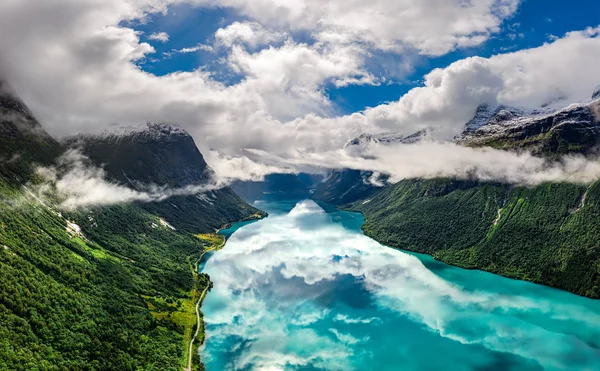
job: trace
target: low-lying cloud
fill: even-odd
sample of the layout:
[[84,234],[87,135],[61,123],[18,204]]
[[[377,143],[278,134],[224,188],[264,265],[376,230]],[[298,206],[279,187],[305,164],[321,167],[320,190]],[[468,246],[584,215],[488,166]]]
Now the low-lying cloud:
[[534,156],[528,152],[519,153],[486,147],[482,148],[465,147],[451,142],[425,141],[416,144],[372,145],[359,154],[344,150],[329,151],[324,153],[302,154],[302,156],[278,157],[262,151],[249,151],[266,162],[279,166],[291,166],[301,168],[350,169],[379,172],[390,176],[389,182],[393,183],[404,179],[419,178],[427,179],[441,177],[506,183],[529,186],[550,182],[590,183],[600,178],[600,158],[587,158],[581,155],[568,155],[556,160],[550,160]]
[[[195,44],[178,51],[208,50],[225,72],[240,77],[230,84],[223,83],[207,65],[191,71],[178,71],[158,76],[139,67],[158,57],[154,45],[169,38],[163,30],[145,37],[133,25],[159,12],[170,13],[169,3],[162,0],[125,1],[121,0],[56,0],[53,4],[32,0],[0,2],[0,70],[52,135],[61,136],[101,130],[110,124],[133,125],[145,122],[168,122],[182,126],[192,134],[204,154],[214,150],[207,162],[223,177],[256,180],[272,172],[292,172],[346,167],[390,173],[395,180],[410,177],[454,176],[532,184],[547,181],[585,181],[595,178],[597,162],[575,157],[552,163],[522,155],[486,150],[461,149],[450,144],[431,144],[393,150],[374,150],[373,160],[348,156],[339,150],[347,141],[363,133],[399,132],[410,134],[429,127],[437,140],[449,139],[459,133],[481,103],[538,107],[547,103],[562,105],[587,99],[600,80],[600,27],[572,31],[538,47],[485,57],[468,57],[423,75],[423,83],[396,100],[341,116],[327,93],[327,86],[394,83],[393,73],[380,72],[369,59],[389,54],[396,69],[411,71],[415,67],[409,55],[432,56],[480,44],[503,27],[503,22],[518,10],[519,0],[480,0],[467,3],[436,0],[434,5],[413,1],[329,2],[310,1],[300,3],[263,0],[257,2],[188,0],[175,1],[201,7],[222,6],[242,17],[220,27],[202,44]],[[148,199],[146,190],[126,190],[115,195],[106,194],[107,199]],[[98,187],[109,194],[113,186]],[[77,199],[97,199],[83,194]],[[297,36],[311,34],[310,40]]]
[[[422,84],[395,101],[341,116],[327,93],[329,85],[377,84],[397,81],[368,62],[386,52],[393,60],[392,66],[402,66],[406,54],[439,55],[456,49],[480,44],[501,28],[502,22],[517,10],[518,1],[485,0],[462,2],[434,1],[435,6],[413,1],[335,2],[285,2],[269,0],[256,2],[226,1],[183,0],[176,3],[191,3],[201,7],[219,5],[238,12],[243,18],[214,31],[206,46],[219,51],[212,56],[224,72],[241,77],[230,85],[221,82],[207,64],[193,71],[178,71],[158,76],[141,69],[140,65],[159,57],[157,51],[132,25],[160,11],[170,13],[169,2],[158,0],[125,1],[121,0],[57,0],[51,4],[30,0],[0,2],[0,49],[5,51],[0,57],[1,71],[51,134],[58,136],[102,130],[110,124],[133,125],[146,122],[170,122],[186,128],[194,137],[203,153],[212,148],[224,155],[217,159],[244,157],[243,148],[254,148],[282,156],[287,150],[322,153],[340,148],[348,140],[365,132],[403,132],[408,134],[427,127],[435,128],[435,135],[451,137],[468,121],[480,103],[538,106],[561,97],[570,102],[588,98],[594,86],[600,82],[600,70],[596,67],[600,52],[600,28],[571,32],[539,47],[485,58],[466,58],[426,74]],[[309,42],[295,34],[299,30],[314,37]]]
[[173,188],[152,184],[139,186],[135,189],[110,181],[103,169],[89,164],[89,160],[77,150],[71,149],[60,157],[56,166],[44,167],[37,167],[36,172],[45,181],[34,188],[38,196],[46,196],[56,192],[60,200],[60,208],[71,209],[136,202],[159,202],[174,196],[195,195],[219,189],[226,185],[216,180],[200,185],[193,185],[177,188]]

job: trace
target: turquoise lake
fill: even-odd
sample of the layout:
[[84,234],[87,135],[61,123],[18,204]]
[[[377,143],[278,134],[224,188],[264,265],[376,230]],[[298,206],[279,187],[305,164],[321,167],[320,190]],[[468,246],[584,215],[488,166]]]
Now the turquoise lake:
[[208,371],[237,370],[581,370],[600,370],[600,302],[535,284],[512,280],[484,272],[463,270],[435,261],[431,257],[404,252],[384,246],[363,235],[359,228],[363,221],[360,214],[324,209],[311,200],[256,201],[255,205],[271,215],[258,222],[235,226],[222,232],[230,237],[224,249],[211,255],[201,268],[210,275],[215,284],[202,305],[207,336],[200,355]]

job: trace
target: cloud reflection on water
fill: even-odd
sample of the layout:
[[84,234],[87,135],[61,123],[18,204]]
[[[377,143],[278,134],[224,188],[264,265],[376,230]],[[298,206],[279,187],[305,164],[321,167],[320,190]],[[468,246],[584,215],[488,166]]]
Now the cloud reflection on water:
[[[527,369],[600,369],[600,353],[595,342],[600,334],[600,306],[590,300],[541,287],[538,295],[516,293],[506,294],[523,283],[489,275],[494,284],[484,290],[462,287],[445,279],[428,269],[417,257],[381,245],[368,237],[345,228],[312,201],[301,201],[287,214],[274,216],[238,230],[229,240],[225,249],[213,255],[204,268],[216,284],[205,302],[204,310],[208,339],[202,355],[208,370],[228,369],[243,370],[314,370],[397,369],[399,361],[404,369],[423,369],[440,366],[466,370],[504,368]],[[494,290],[498,285],[505,287],[499,293]],[[397,362],[384,361],[388,356]],[[472,272],[461,271],[465,276]]]

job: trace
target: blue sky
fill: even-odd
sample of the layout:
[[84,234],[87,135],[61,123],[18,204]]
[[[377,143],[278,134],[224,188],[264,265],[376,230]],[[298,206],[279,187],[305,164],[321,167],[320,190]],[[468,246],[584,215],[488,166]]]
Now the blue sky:
[[[528,158],[497,153],[498,159],[483,161],[481,154],[467,153],[453,147],[419,147],[428,157],[437,156],[431,166],[417,166],[413,160],[424,156],[381,151],[375,164],[367,164],[351,153],[341,153],[346,143],[362,134],[394,133],[408,135],[427,128],[435,141],[444,141],[459,135],[481,104],[558,109],[576,102],[588,101],[600,80],[600,4],[598,0],[560,1],[528,0],[192,0],[53,0],[51,4],[38,0],[0,1],[0,44],[2,68],[10,83],[52,135],[63,136],[153,122],[167,122],[187,129],[214,170],[225,178],[256,179],[273,172],[349,167],[387,172],[400,178],[465,168],[463,160],[475,167],[506,164],[506,168],[487,169],[492,174],[519,174],[531,164]],[[190,54],[172,51],[205,45]],[[155,33],[169,34],[160,41],[150,36]],[[165,3],[181,4],[165,8]]]
[[[340,88],[328,82],[324,87],[327,97],[333,102],[336,113],[345,114],[355,112],[387,102],[394,101],[422,82],[422,77],[434,68],[443,68],[455,61],[472,56],[486,57],[536,47],[562,36],[569,31],[582,30],[588,27],[596,27],[600,22],[600,2],[592,0],[579,0],[576,7],[572,2],[556,0],[523,0],[514,16],[503,21],[500,33],[494,34],[485,42],[475,47],[461,48],[439,57],[418,57],[412,60],[412,71],[401,77],[387,77],[389,82],[377,85],[349,85]],[[174,53],[169,56],[163,54],[179,49],[193,47],[199,44],[210,44],[214,39],[215,31],[236,21],[248,20],[228,8],[199,8],[185,4],[171,7],[166,14],[152,14],[144,24],[135,25],[135,29],[143,32],[142,41],[148,41],[156,50],[156,54],[151,58],[146,60],[140,65],[143,70],[159,76],[178,71],[192,71],[199,68],[212,72],[215,79],[230,85],[238,82],[244,77],[232,72],[221,59],[224,55],[203,50],[190,53]],[[377,64],[381,62],[394,63],[398,56],[375,56],[372,63],[377,70],[386,67]],[[154,40],[148,40],[148,36],[157,32],[165,32],[169,34],[169,41],[165,43]],[[294,40],[311,43],[310,38],[305,35],[294,34]]]

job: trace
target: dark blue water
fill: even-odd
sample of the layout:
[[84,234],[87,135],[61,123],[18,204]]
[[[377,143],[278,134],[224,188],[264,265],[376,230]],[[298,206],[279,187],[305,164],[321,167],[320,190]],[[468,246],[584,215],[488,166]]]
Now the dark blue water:
[[225,248],[213,254],[202,269],[214,280],[214,287],[203,304],[207,338],[201,357],[209,371],[235,370],[600,370],[600,303],[546,287],[509,279],[479,271],[469,271],[447,266],[427,256],[405,253],[381,245],[361,234],[362,217],[358,214],[339,211],[327,212],[311,200],[257,201],[256,206],[271,213],[268,219],[224,231],[231,236]]

